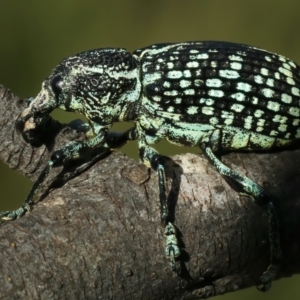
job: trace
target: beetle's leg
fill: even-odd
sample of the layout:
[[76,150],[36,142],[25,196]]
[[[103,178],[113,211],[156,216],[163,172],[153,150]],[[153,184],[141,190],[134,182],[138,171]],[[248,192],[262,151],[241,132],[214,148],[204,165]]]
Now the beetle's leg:
[[66,125],[70,128],[80,133],[85,133],[87,137],[91,137],[95,134],[92,134],[93,132],[92,126],[87,122],[84,121],[80,119],[75,119],[71,121]]
[[51,160],[50,160],[35,182],[30,191],[25,201],[21,207],[15,210],[11,211],[6,211],[0,212],[0,217],[4,220],[13,220],[13,219],[21,217],[26,211],[30,211],[32,206],[34,205],[34,201],[33,200],[41,185],[51,170],[53,165],[53,161]]
[[[119,148],[123,146],[127,141],[132,140],[136,140],[137,138],[137,134],[136,129],[137,128],[133,127],[123,132],[116,132],[112,131],[107,133],[103,147],[106,147],[110,149]],[[83,132],[89,137],[95,136],[94,135],[92,126],[90,126],[90,124],[79,119],[76,119],[68,123],[68,128],[69,127],[78,132]]]
[[[51,170],[53,166],[59,166],[63,165],[67,161],[79,158],[84,152],[101,145],[108,148],[116,148],[120,147],[124,144],[129,140],[136,139],[136,131],[134,127],[124,132],[110,132],[106,134],[101,133],[92,139],[87,140],[79,142],[73,142],[69,143],[64,147],[60,150],[56,151],[52,154],[51,158],[42,172],[34,184],[23,205],[19,208],[17,210],[0,212],[0,218],[7,220],[11,220],[22,216],[26,211],[30,211],[32,206],[34,205],[34,198],[38,191],[41,185]],[[81,123],[81,129],[85,130],[89,130],[88,124],[83,127]]]
[[157,151],[150,147],[140,143],[139,148],[140,157],[143,163],[149,167],[151,166],[157,173],[158,177],[159,189],[159,196],[161,208],[161,219],[163,224],[165,228],[164,233],[166,239],[166,243],[165,252],[166,257],[170,259],[170,264],[173,271],[177,272],[175,261],[176,257],[180,256],[180,252],[176,235],[176,230],[174,226],[169,219],[169,212],[166,193],[166,178],[165,173],[164,160],[163,156],[157,153]]
[[267,291],[271,286],[272,281],[275,277],[277,273],[281,263],[282,259],[282,254],[280,242],[280,236],[278,222],[275,209],[272,202],[270,197],[263,188],[245,176],[243,176],[227,167],[214,155],[212,150],[209,145],[204,143],[200,146],[203,152],[207,157],[211,163],[215,166],[218,172],[224,177],[229,179],[235,183],[240,187],[243,192],[252,197],[254,201],[258,204],[267,208],[268,216],[269,235],[270,245],[271,258],[270,265],[260,278],[261,285],[257,288],[262,291]]
[[124,132],[108,132],[105,142],[103,146],[111,149],[118,148],[122,147],[126,142],[132,140],[136,140],[137,138],[137,132],[135,127],[133,127]]
[[21,217],[26,211],[30,211],[32,206],[34,205],[34,198],[45,179],[53,167],[60,166],[64,165],[67,161],[80,158],[85,152],[91,149],[104,144],[107,133],[105,131],[101,131],[99,134],[92,139],[81,141],[77,141],[71,142],[66,145],[61,149],[56,151],[52,154],[50,159],[46,166],[34,184],[30,192],[22,206],[16,210],[0,212],[0,218],[6,220],[10,220]]

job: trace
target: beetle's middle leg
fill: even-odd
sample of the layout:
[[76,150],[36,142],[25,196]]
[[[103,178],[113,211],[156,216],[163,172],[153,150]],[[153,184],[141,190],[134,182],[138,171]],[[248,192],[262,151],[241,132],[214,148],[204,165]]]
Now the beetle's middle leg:
[[165,173],[164,160],[163,156],[159,154],[156,150],[142,143],[139,143],[139,151],[140,157],[142,161],[146,166],[151,167],[155,170],[158,176],[159,190],[159,196],[161,208],[161,219],[163,224],[165,228],[164,233],[166,240],[165,254],[168,259],[169,257],[171,269],[175,272],[177,272],[175,260],[180,254],[180,250],[178,246],[178,241],[176,235],[176,230],[174,226],[170,220],[169,211],[166,192],[166,177]]

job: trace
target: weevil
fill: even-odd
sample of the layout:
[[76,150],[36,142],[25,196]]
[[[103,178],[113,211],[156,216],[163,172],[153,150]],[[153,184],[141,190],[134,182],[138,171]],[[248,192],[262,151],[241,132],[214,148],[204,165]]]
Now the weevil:
[[169,259],[172,269],[176,272],[176,260],[180,253],[175,227],[170,219],[166,194],[166,180],[163,156],[150,146],[164,139],[181,146],[199,146],[204,154],[221,175],[238,185],[242,192],[252,197],[255,202],[265,207],[268,213],[271,260],[269,267],[260,278],[261,290],[268,290],[279,268],[282,255],[281,251],[277,217],[271,198],[263,188],[248,178],[227,167],[215,156],[215,152],[242,150],[268,150],[272,148],[287,146],[300,137],[299,121],[300,69],[294,62],[280,55],[250,46],[225,42],[207,41],[209,42],[194,42],[157,44],[137,50],[131,53],[121,48],[109,48],[86,51],[64,59],[43,82],[41,91],[21,114],[16,127],[29,136],[41,124],[54,108],[82,113],[88,120],[94,136],[83,141],[73,141],[53,153],[50,160],[34,185],[23,205],[19,209],[0,213],[0,217],[7,220],[18,218],[31,209],[34,197],[52,167],[64,165],[67,161],[79,158],[82,152],[98,146],[111,147],[109,130],[114,122],[125,121],[132,121],[135,125],[125,133],[115,135],[114,148],[128,140],[137,140],[140,159],[148,167],[154,169],[158,176],[159,198],[161,205],[161,218],[165,227],[166,244],[165,253]]

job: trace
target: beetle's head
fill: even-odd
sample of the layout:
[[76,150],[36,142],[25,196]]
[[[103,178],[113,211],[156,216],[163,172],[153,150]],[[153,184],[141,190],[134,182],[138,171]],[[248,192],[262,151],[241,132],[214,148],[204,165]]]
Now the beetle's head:
[[49,77],[45,79],[42,85],[42,89],[35,99],[32,100],[29,105],[21,114],[17,127],[22,132],[35,130],[46,116],[55,108],[82,113],[90,120],[100,126],[109,126],[115,120],[122,109],[123,102],[129,97],[137,94],[136,90],[139,86],[138,72],[136,62],[132,55],[127,51],[123,49],[106,48],[88,51],[66,58],[54,69]]

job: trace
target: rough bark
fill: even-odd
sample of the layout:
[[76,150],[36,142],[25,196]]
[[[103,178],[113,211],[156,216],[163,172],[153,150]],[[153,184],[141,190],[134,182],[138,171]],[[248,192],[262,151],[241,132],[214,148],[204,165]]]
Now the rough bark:
[[[164,244],[163,229],[160,224],[157,178],[153,171],[148,181],[148,171],[144,166],[115,151],[111,156],[97,155],[98,160],[90,168],[87,161],[54,170],[44,186],[42,200],[34,208],[32,212],[15,221],[1,223],[0,229],[0,299],[201,299],[258,284],[258,279],[269,263],[269,247],[266,211],[249,198],[236,193],[210,165],[202,155],[180,155],[167,160],[167,171],[170,203],[175,204],[175,222],[182,246],[181,277],[173,274],[164,255]],[[299,273],[300,234],[299,209],[300,172],[299,149],[268,153],[231,153],[222,157],[222,161],[230,167],[246,175],[265,187],[273,195],[280,222],[283,253],[285,260],[277,279]],[[81,134],[50,119],[44,145],[35,148],[26,143],[15,130],[15,121],[26,104],[0,85],[0,158],[13,168],[29,177],[34,181],[46,163],[54,149],[58,149],[69,140],[84,138]],[[50,183],[55,179],[55,187]]]

